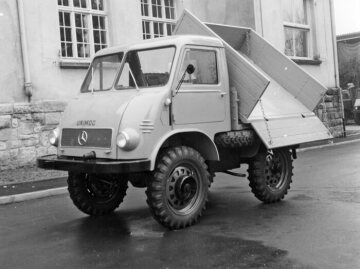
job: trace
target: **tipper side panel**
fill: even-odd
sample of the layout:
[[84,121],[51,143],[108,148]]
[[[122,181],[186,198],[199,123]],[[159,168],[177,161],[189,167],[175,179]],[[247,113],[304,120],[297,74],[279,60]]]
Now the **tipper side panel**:
[[[286,56],[252,30],[248,28],[214,24],[205,24],[223,39],[231,44],[235,50],[265,74],[270,80],[268,87],[246,120],[251,124],[264,143],[269,148],[275,148],[294,145],[319,140],[328,139],[332,137],[328,130],[312,111],[321,99],[326,90],[325,87]],[[239,43],[234,42],[234,36],[238,37]],[[249,87],[248,91],[253,90]]]
[[[246,120],[250,115],[259,99],[265,90],[270,81],[262,71],[252,64],[232,47],[238,44],[240,47],[242,36],[231,35],[231,32],[228,37],[230,44],[222,40],[225,47],[226,53],[230,87],[236,89],[239,100],[239,115],[242,120]],[[178,22],[174,30],[174,35],[201,35],[217,37],[217,38],[222,39],[203,23],[189,12],[185,10]]]

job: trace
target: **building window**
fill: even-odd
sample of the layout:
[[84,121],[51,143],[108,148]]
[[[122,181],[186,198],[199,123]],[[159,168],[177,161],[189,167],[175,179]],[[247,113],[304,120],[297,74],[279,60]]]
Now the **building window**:
[[285,47],[285,54],[291,57],[296,58],[310,58],[311,50],[310,42],[311,36],[310,34],[311,30],[309,14],[309,0],[282,0],[283,15],[284,25]]
[[147,39],[161,37],[171,35],[172,31],[174,28],[176,20],[175,9],[175,0],[141,0],[142,27],[143,33],[143,39]]
[[108,47],[108,42],[107,17],[104,5],[104,0],[58,0],[59,16],[59,23],[61,46],[61,57],[67,59],[88,59],[94,55],[99,50]]

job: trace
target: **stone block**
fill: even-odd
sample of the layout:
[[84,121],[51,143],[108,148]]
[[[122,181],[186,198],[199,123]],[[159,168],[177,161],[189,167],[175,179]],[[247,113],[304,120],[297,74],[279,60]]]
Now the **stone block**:
[[30,135],[19,134],[18,137],[19,139],[24,140],[34,138],[39,138],[39,134],[28,134]]
[[39,139],[37,138],[29,138],[31,139],[27,139],[21,140],[22,144],[22,146],[26,147],[35,146],[39,144]]
[[13,104],[0,104],[0,115],[9,115],[13,114],[14,109]]
[[48,154],[48,147],[37,147],[36,150],[36,157],[39,157],[44,156]]
[[60,121],[60,116],[62,115],[58,112],[53,112],[55,113],[46,113],[45,116],[45,121],[46,125],[58,125]]
[[34,124],[34,133],[40,133],[42,130],[42,125],[38,122]]
[[33,120],[32,117],[31,113],[26,113],[22,114],[13,114],[13,118],[16,119],[20,120],[21,121],[31,121]]
[[42,132],[46,131],[50,131],[56,128],[58,126],[56,125],[44,125],[46,126],[42,126],[41,129]]
[[20,168],[21,166],[34,165],[36,162],[36,151],[35,147],[28,147],[24,148],[20,148],[19,151],[18,161]]
[[38,122],[42,125],[45,125],[45,113],[33,113],[32,116],[34,122]]
[[50,155],[57,154],[57,148],[53,146],[50,146],[48,149],[48,154]]
[[332,97],[334,96],[329,95],[325,95],[324,100],[326,102],[332,102],[334,98]]
[[39,101],[41,102],[36,102],[31,104],[31,108],[32,112],[60,112],[64,111],[65,107],[66,107],[67,103],[62,101]]
[[7,143],[5,142],[0,142],[0,151],[3,151],[7,149]]
[[34,129],[35,125],[33,122],[23,121],[21,121],[18,128],[19,134],[20,135],[27,135],[32,134],[34,133]]
[[31,107],[29,103],[15,103],[14,106],[14,114],[26,114],[31,112]]
[[339,93],[339,89],[337,88],[331,88],[327,90],[326,93],[328,95],[338,95]]
[[18,128],[19,124],[19,120],[15,118],[13,118],[12,121],[12,128]]
[[8,128],[6,129],[0,129],[0,141],[16,140],[18,135],[17,130],[12,128]]
[[11,158],[10,151],[0,151],[0,162],[1,166],[8,166],[11,162]]
[[50,132],[48,131],[43,131],[45,132],[40,133],[40,145],[48,147],[49,145],[50,147],[50,145],[48,137]]
[[0,129],[10,128],[11,126],[11,116],[9,115],[2,115],[4,116],[0,116]]
[[8,149],[12,149],[19,148],[23,145],[22,144],[21,140],[10,140],[6,142],[7,148]]

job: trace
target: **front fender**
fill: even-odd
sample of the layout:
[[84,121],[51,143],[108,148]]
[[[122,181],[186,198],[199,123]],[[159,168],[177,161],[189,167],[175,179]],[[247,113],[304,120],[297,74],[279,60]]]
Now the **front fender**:
[[212,139],[205,133],[198,129],[182,129],[180,130],[174,130],[164,135],[158,142],[154,148],[150,156],[151,166],[150,164],[151,170],[154,170],[158,154],[160,150],[163,146],[166,146],[167,142],[172,140],[176,142],[179,138],[183,143],[176,144],[176,146],[188,146],[193,148],[199,152],[205,160],[209,160],[218,161],[219,159],[219,154],[216,146]]

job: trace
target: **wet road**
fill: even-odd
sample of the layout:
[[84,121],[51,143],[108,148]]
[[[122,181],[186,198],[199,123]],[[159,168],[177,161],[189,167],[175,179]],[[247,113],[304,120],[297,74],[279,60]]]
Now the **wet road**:
[[149,214],[145,201],[144,189],[130,188],[124,203],[113,215],[103,218],[93,219],[79,212],[72,204],[67,195],[25,202],[0,207],[0,268],[195,268],[360,268],[360,143],[344,145],[299,153],[295,162],[294,179],[291,190],[283,202],[273,205],[264,205],[257,201],[251,193],[246,180],[225,175],[218,174],[212,187],[208,208],[200,222],[195,226],[179,231],[168,231],[156,223]]

